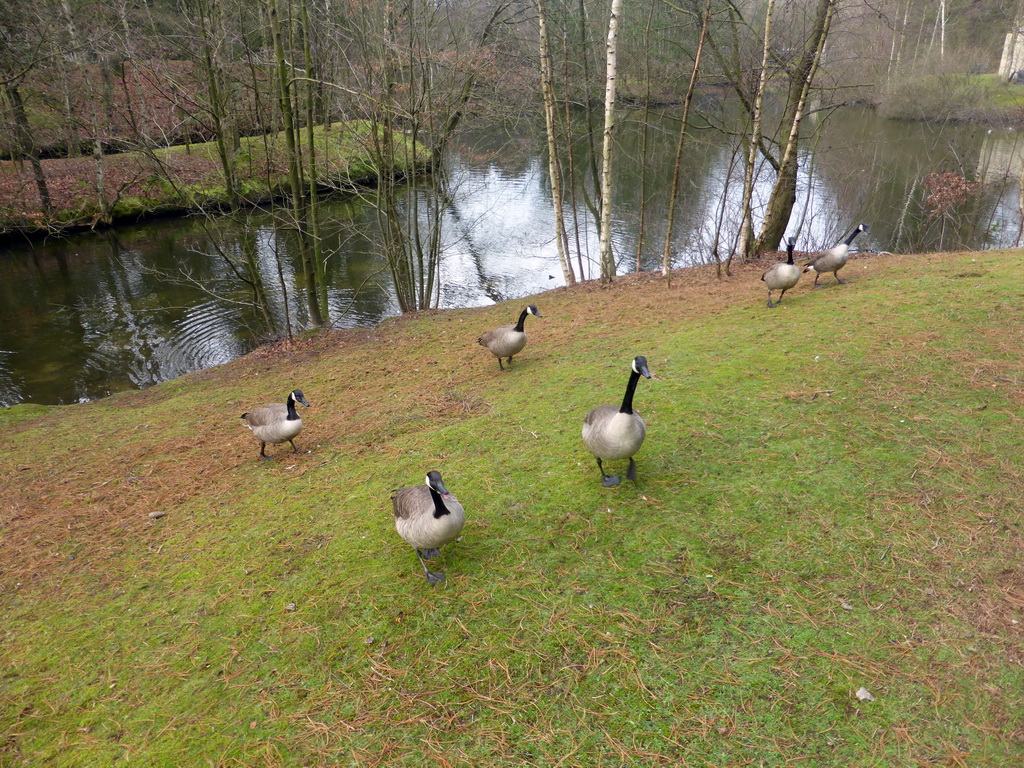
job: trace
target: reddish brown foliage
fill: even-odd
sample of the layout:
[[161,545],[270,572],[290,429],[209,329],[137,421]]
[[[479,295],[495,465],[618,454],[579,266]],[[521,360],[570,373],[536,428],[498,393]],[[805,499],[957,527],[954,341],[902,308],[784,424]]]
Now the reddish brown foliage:
[[[55,214],[51,220],[44,215],[29,163],[0,162],[0,233],[12,229],[52,229],[63,224],[78,226],[98,224],[101,214],[97,184],[96,162],[91,158],[41,160]],[[122,154],[103,157],[103,167],[107,204],[111,205],[121,198],[132,197],[151,202],[152,206],[173,204],[166,184],[159,181],[168,175],[144,156],[136,154]],[[220,182],[221,172],[218,163],[207,156],[195,154],[175,160],[173,168],[167,168],[177,184],[215,185]]]
[[[97,65],[84,64],[71,71],[41,69],[34,72],[21,88],[30,117],[34,142],[41,155],[64,155],[72,141],[78,141],[80,146],[71,148],[73,155],[85,149],[85,144],[97,138],[114,149],[167,146],[186,141],[206,141],[213,137],[214,131],[205,97],[206,89],[194,62],[171,60],[134,60],[115,65],[105,76]],[[239,84],[236,101],[231,105],[243,133],[260,132],[261,128],[255,116],[252,75],[241,71],[234,73]],[[14,151],[13,142],[16,135],[11,125],[0,125],[0,151],[10,157]],[[262,89],[266,79],[258,70],[256,88]],[[70,100],[71,116],[67,114],[66,100]],[[3,120],[9,121],[9,116],[3,113]]]
[[964,177],[954,172],[930,173],[924,183],[927,191],[926,204],[928,214],[931,219],[949,215],[953,210],[964,203],[978,192],[980,185],[976,182],[970,182]]

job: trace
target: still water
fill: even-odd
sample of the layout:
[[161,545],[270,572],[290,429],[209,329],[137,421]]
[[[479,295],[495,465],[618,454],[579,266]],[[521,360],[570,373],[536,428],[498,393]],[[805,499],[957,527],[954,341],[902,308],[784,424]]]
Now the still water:
[[[300,329],[306,321],[297,250],[267,212],[248,212],[244,226],[224,220],[212,225],[199,219],[163,220],[65,239],[0,245],[0,406],[24,401],[51,404],[85,401],[124,389],[140,388],[239,357],[262,341],[259,321],[214,242],[229,251],[241,248],[244,237],[255,247],[279,325]],[[856,242],[861,249],[899,252],[1016,246],[1022,221],[1018,201],[1024,151],[1012,130],[979,126],[945,126],[887,121],[866,110],[847,109],[833,116],[820,140],[807,145],[802,156],[798,199],[789,234],[798,237],[798,251],[829,247],[861,220],[872,230]],[[542,135],[491,128],[468,133],[449,158],[450,206],[444,217],[439,305],[443,307],[479,306],[532,294],[561,284]],[[647,154],[643,160],[643,115],[633,112],[619,129],[613,242],[620,272],[660,267],[677,124],[670,114],[647,119]],[[324,202],[321,212],[332,328],[370,326],[398,312],[386,263],[379,252],[372,209],[354,198]],[[711,262],[717,234],[720,258],[728,253],[737,225],[740,167],[730,139],[699,128],[688,141],[672,254],[674,267]],[[980,190],[941,216],[930,216],[925,178],[937,171],[957,171],[981,182]],[[572,245],[579,243],[585,278],[597,275],[597,236],[586,211],[581,191],[567,206]],[[645,200],[643,247],[638,257],[640,200]],[[763,201],[770,188],[767,173],[756,191]],[[579,149],[573,157],[581,168],[586,160]]]

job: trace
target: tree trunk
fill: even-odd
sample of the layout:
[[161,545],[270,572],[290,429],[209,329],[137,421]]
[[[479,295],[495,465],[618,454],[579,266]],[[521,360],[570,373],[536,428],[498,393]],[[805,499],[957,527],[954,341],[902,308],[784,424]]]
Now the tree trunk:
[[17,85],[8,82],[4,87],[9,101],[17,129],[19,149],[23,157],[29,159],[40,201],[43,214],[48,217],[54,212],[45,177],[32,135],[30,126],[20,92]]
[[[580,50],[584,74],[583,93],[584,114],[586,118],[589,167],[590,176],[595,189],[600,189],[600,176],[597,160],[598,155],[595,140],[596,129],[593,112],[591,108],[591,95],[590,48],[587,31],[587,14],[584,0],[578,0],[578,8],[577,19],[579,23],[580,41]],[[587,185],[584,183],[580,186],[585,204],[593,217],[599,232],[602,220],[600,212],[600,199],[593,199],[589,193]],[[575,190],[576,186],[570,176],[571,187]],[[581,266],[581,280],[583,277],[583,271]]]
[[615,125],[615,107],[616,93],[618,21],[623,0],[612,0],[609,20],[606,50],[605,121],[603,136],[601,182],[601,211],[600,258],[601,282],[608,283],[613,281],[616,269],[611,243],[612,183],[613,138]]
[[308,0],[300,0],[300,8],[302,27],[302,46],[306,78],[306,131],[308,146],[308,180],[309,192],[307,212],[303,226],[311,239],[312,261],[316,276],[317,297],[323,318],[328,318],[328,294],[326,280],[326,266],[322,249],[322,240],[319,215],[319,184],[314,127],[318,97],[310,42],[311,30],[308,9]]
[[69,68],[65,65],[69,62],[78,62],[80,54],[79,36],[70,5],[69,0],[61,0],[61,8],[67,32],[67,45],[70,50],[65,52],[62,58],[65,64],[63,75],[62,90],[66,124],[65,131],[66,156],[70,158],[79,154],[81,142],[73,102]]
[[790,76],[791,83],[783,125],[790,124],[789,134],[780,164],[778,174],[770,196],[763,224],[754,247],[755,254],[776,249],[782,238],[788,225],[796,197],[799,133],[809,91],[821,59],[835,9],[836,0],[819,0],[812,32],[797,68]]
[[285,55],[279,12],[278,0],[268,0],[268,12],[273,39],[280,107],[284,126],[291,203],[294,225],[297,230],[307,303],[311,323],[317,327],[322,326],[324,321],[320,305],[316,266],[311,253],[303,224],[303,191],[300,172],[298,136],[291,96],[292,92],[288,61]]
[[751,130],[744,169],[744,182],[741,206],[741,223],[736,252],[742,260],[751,256],[753,236],[752,209],[752,200],[757,158],[758,147],[761,141],[763,100],[767,85],[768,71],[768,60],[772,42],[772,20],[774,9],[774,0],[768,0],[765,21],[761,62],[757,90],[754,96],[751,114]]
[[652,2],[644,29],[643,45],[644,57],[643,79],[645,87],[644,110],[639,164],[641,173],[638,219],[638,230],[635,260],[635,272],[640,273],[645,240],[645,223],[647,196],[648,158],[648,146],[651,99],[651,66],[650,62],[651,32],[655,7]]
[[561,173],[556,136],[555,105],[551,58],[544,5],[543,0],[537,0],[539,35],[541,86],[546,126],[549,173],[552,191],[552,199],[555,224],[555,236],[559,261],[566,285],[574,285],[576,280],[569,257],[568,240],[563,212],[563,194]]
[[683,154],[688,124],[688,116],[699,72],[703,49],[707,33],[712,0],[708,0],[703,16],[700,36],[694,58],[694,62],[684,102],[679,135],[675,152],[673,175],[667,218],[666,235],[662,258],[662,273],[670,287],[671,282],[671,251],[674,228],[674,224]]
[[224,83],[225,69],[218,54],[214,34],[223,39],[223,24],[218,0],[209,0],[209,4],[202,2],[197,4],[197,13],[200,26],[200,40],[201,56],[209,94],[209,106],[226,193],[231,210],[235,210],[239,204],[236,177],[234,144],[231,129],[231,110]]

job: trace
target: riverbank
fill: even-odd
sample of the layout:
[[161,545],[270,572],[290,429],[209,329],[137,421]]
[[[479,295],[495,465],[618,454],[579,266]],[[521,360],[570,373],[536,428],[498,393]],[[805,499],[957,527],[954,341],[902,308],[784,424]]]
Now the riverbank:
[[936,124],[952,123],[998,126],[1019,126],[1024,120],[1024,85],[1005,83],[995,74],[972,75],[948,73],[934,73],[899,79],[877,93],[871,105],[885,118],[897,120],[910,120]]
[[[422,313],[385,322],[375,329],[326,333],[260,350],[227,365],[84,405],[0,410],[0,590],[5,674],[0,680],[1,763],[40,766],[95,764],[328,766],[343,756],[353,764],[552,765],[570,755],[574,764],[921,764],[1011,765],[1024,733],[1017,692],[1024,686],[1024,577],[1020,568],[1024,310],[1018,279],[1019,252],[856,258],[843,274],[851,283],[812,291],[807,277],[771,311],[755,265],[720,283],[707,268],[679,271],[670,290],[651,273],[621,278],[611,287],[588,283],[486,308]],[[427,469],[439,469],[468,512],[466,529],[439,562],[448,582],[432,589],[389,519],[391,489],[420,482]],[[578,433],[590,406],[620,401],[633,355],[646,354],[655,378],[639,382],[635,403],[649,425],[636,482],[605,490]],[[237,415],[297,387],[309,398],[297,455],[277,446],[267,462]],[[475,339],[533,302],[545,316],[528,325],[529,344],[505,373]]]
[[[225,209],[230,205],[215,141],[140,152],[129,152],[103,156],[103,178],[106,211],[100,203],[96,162],[92,158],[52,159],[40,160],[53,206],[52,215],[44,215],[30,164],[0,161],[0,237],[59,234],[156,217]],[[366,121],[352,121],[314,128],[314,141],[320,182],[325,190],[343,190],[375,182],[379,174],[371,150],[373,142],[371,125]],[[260,205],[282,196],[288,188],[284,133],[268,136],[242,137],[236,156],[238,202],[246,206]],[[408,136],[396,136],[396,153],[400,172],[412,169],[401,164],[401,158],[413,156]],[[300,152],[308,153],[308,139],[303,131]]]

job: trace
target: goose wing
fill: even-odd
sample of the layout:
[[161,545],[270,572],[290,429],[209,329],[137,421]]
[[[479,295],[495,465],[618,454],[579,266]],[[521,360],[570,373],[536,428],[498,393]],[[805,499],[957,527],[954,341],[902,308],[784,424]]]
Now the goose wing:
[[287,418],[287,407],[283,404],[268,404],[260,407],[243,414],[242,417],[250,427],[256,427],[265,426]]
[[396,490],[391,497],[395,519],[408,519],[421,514],[426,510],[433,510],[433,503],[429,491],[425,486],[407,487]]
[[612,418],[617,413],[619,409],[613,406],[599,406],[591,409],[586,416],[585,421],[585,426],[592,426],[600,424]]
[[478,343],[485,347],[489,347],[495,341],[512,331],[516,327],[512,324],[507,324],[486,332],[478,338]]

